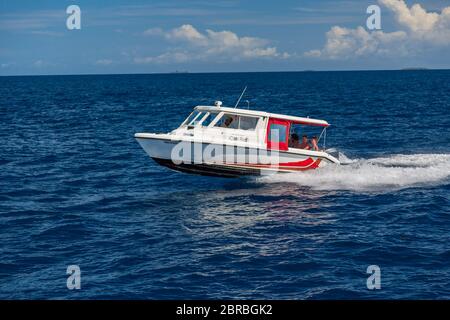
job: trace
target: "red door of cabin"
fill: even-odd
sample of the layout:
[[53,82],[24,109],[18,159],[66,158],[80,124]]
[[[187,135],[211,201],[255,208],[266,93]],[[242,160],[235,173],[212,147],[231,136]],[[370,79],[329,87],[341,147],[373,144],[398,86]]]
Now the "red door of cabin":
[[285,120],[270,118],[268,123],[266,140],[268,149],[277,150],[288,150],[288,146],[289,132],[290,122]]

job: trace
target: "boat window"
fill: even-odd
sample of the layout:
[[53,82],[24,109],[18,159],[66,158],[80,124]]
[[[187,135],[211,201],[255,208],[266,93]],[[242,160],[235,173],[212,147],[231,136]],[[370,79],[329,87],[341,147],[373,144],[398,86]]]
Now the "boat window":
[[318,141],[320,141],[323,135],[322,136],[323,127],[313,126],[306,125],[293,123],[290,127],[290,132],[289,136],[291,141],[294,134],[298,137],[300,143],[302,143],[302,140],[304,136],[308,139],[308,143],[310,144],[311,142],[311,138],[315,136],[318,137]]
[[288,150],[288,138],[290,123],[286,120],[270,118],[269,121],[267,136],[267,145],[268,149],[277,150]]
[[238,121],[237,120],[237,116],[228,114],[223,114],[223,115],[215,125],[216,127],[229,128],[237,128]]
[[218,127],[233,129],[250,130],[255,130],[256,127],[259,119],[261,119],[259,117],[241,116],[229,114],[224,114],[221,119],[217,122],[215,126]]
[[239,123],[239,128],[242,130],[253,130],[256,128],[259,118],[255,117],[240,116]]
[[274,142],[285,142],[286,140],[286,134],[287,128],[286,130],[286,125],[282,124],[278,124],[272,123],[270,127],[269,137],[269,141]]

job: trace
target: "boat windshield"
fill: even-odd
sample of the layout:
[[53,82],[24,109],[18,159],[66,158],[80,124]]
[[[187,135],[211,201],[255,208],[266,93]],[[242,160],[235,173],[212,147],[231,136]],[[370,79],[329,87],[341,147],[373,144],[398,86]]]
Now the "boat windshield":
[[218,114],[218,112],[209,112],[207,117],[201,122],[201,125],[204,127],[208,127],[213,121],[217,116]]
[[182,126],[194,126],[202,119],[205,114],[206,113],[202,112],[196,110],[194,111],[193,111],[183,123]]
[[187,119],[183,122],[181,126],[185,126],[192,127],[196,126],[200,124],[201,126],[206,127],[210,125],[217,116],[219,112],[204,112],[198,111],[196,110],[189,115]]

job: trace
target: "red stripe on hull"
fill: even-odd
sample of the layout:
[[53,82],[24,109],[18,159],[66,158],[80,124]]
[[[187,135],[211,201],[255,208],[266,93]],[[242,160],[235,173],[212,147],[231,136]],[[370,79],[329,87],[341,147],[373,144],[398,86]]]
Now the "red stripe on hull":
[[313,162],[314,164],[314,160],[310,157],[305,160],[301,161],[293,162],[280,163],[277,165],[282,166],[292,166],[299,167],[310,166]]
[[[317,159],[315,162],[312,158],[308,158],[307,160],[296,162],[281,163],[277,165],[267,164],[269,165],[263,164],[226,164],[229,166],[236,166],[252,168],[265,168],[276,169],[296,171],[302,171],[314,169],[318,168],[320,163],[322,159]],[[299,164],[301,164],[304,166],[299,166]]]

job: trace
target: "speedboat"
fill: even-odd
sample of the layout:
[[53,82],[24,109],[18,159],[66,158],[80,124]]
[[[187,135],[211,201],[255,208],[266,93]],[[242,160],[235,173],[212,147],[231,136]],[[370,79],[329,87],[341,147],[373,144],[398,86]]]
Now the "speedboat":
[[[316,169],[332,164],[340,164],[338,157],[325,149],[326,129],[330,126],[327,121],[315,119],[271,113],[260,111],[228,107],[223,107],[221,101],[216,101],[213,106],[196,106],[193,111],[181,124],[178,128],[168,133],[136,133],[135,137],[141,146],[152,159],[157,163],[168,168],[183,172],[210,176],[235,177],[283,172],[295,172]],[[320,130],[315,148],[301,148],[297,145],[292,145],[292,138],[302,137],[304,133],[311,129]],[[323,149],[318,148],[318,142],[322,142]]]

